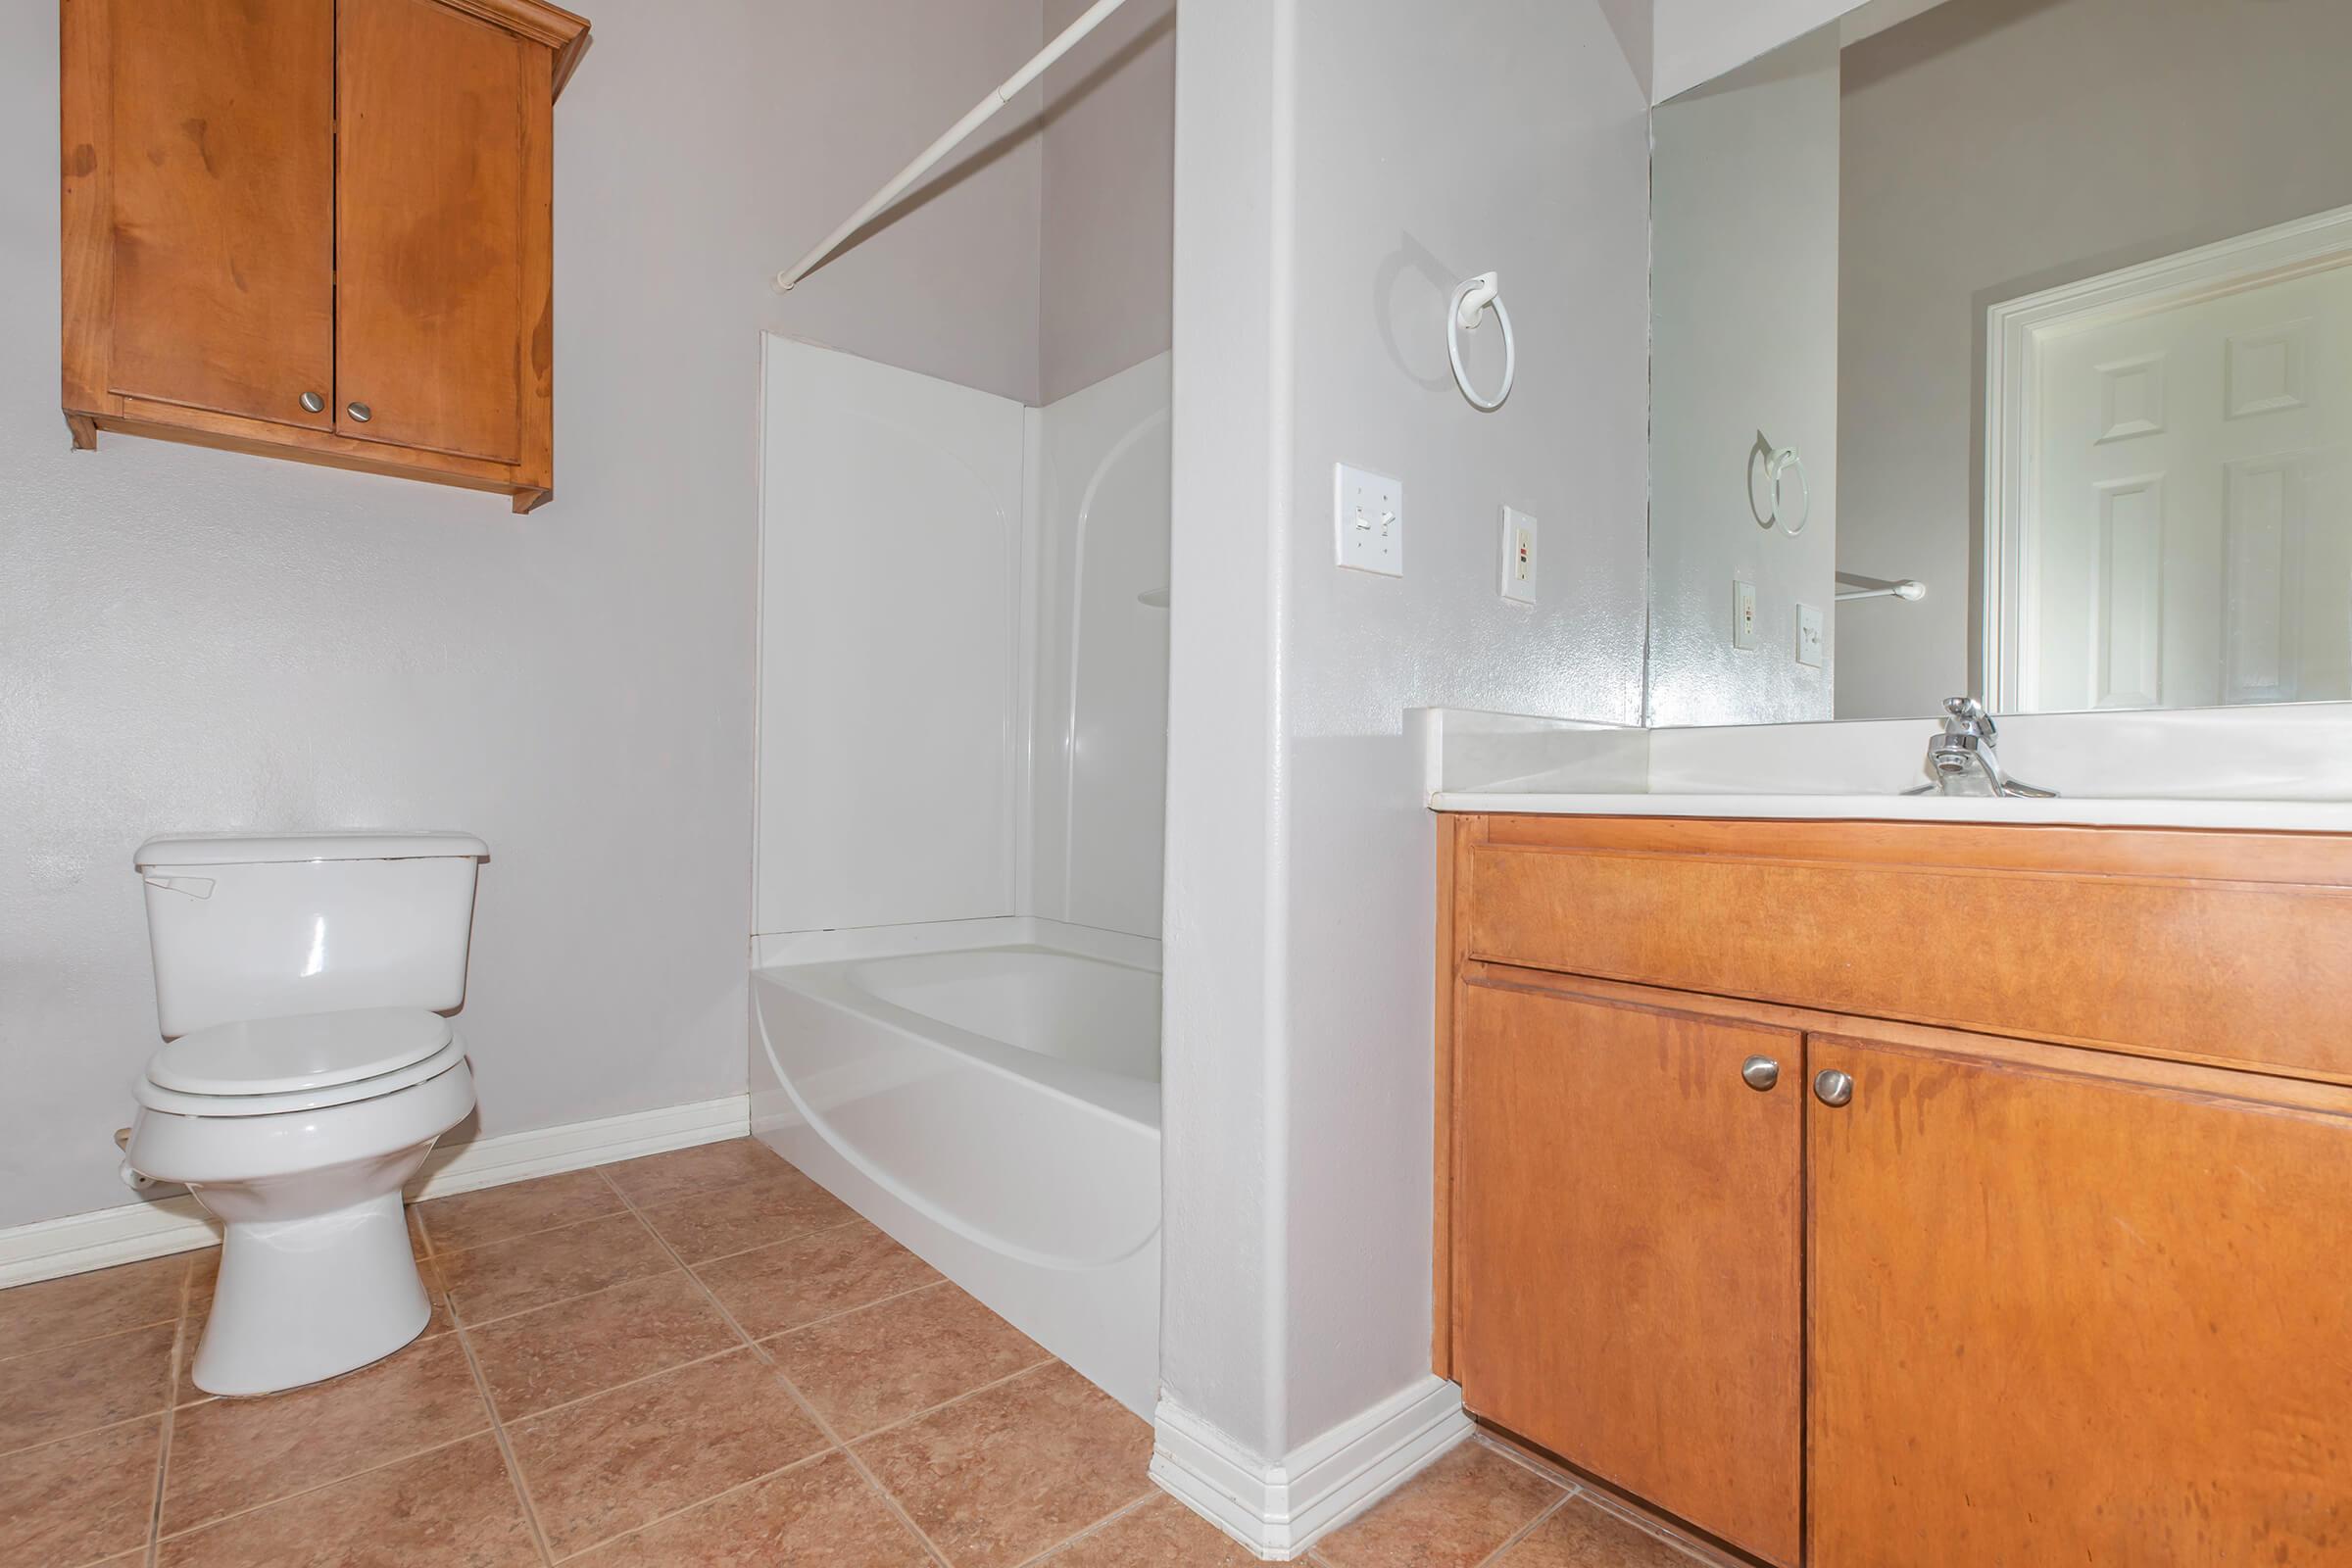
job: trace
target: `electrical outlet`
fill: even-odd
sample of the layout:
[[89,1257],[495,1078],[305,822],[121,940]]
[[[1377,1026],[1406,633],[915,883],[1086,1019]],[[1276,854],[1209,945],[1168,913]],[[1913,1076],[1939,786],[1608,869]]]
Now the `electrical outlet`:
[[1538,528],[1537,518],[1506,505],[1502,510],[1500,594],[1505,601],[1533,605],[1537,599]]
[[1800,604],[1796,607],[1796,641],[1795,658],[1798,664],[1815,668],[1823,668],[1825,657],[1825,628],[1823,612],[1817,607]]
[[1392,576],[1403,576],[1403,507],[1400,481],[1342,464],[1335,468],[1335,557],[1337,565]]
[[1755,585],[1743,580],[1734,579],[1734,648],[1741,650],[1754,650],[1757,646],[1757,607]]

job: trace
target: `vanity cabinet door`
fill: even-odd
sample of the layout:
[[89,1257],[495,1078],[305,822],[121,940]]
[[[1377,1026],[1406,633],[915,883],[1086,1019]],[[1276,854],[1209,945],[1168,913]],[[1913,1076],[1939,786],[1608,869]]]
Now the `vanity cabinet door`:
[[2053,1563],[2303,1568],[2344,1563],[2352,1536],[2352,1097],[2340,1089],[2026,1045],[1942,1052],[1819,1033],[1807,1043],[1812,1069],[1850,1075],[1850,1101],[1809,1104],[1810,1311],[1808,1431],[1810,1568],[2045,1568]]
[[1459,992],[1455,1066],[1455,1368],[1470,1410],[1714,1535],[1775,1563],[1795,1564],[1799,1535],[1801,1036],[1795,1032],[1626,1002],[1477,982]]

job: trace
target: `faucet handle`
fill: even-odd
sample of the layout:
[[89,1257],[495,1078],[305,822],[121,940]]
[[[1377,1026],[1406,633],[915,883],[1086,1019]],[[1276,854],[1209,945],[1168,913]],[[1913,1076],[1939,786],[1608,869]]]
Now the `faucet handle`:
[[1979,699],[1966,695],[1947,698],[1943,705],[1949,716],[1946,722],[1947,732],[1973,734],[1989,744],[1996,739],[1997,729],[1990,713]]

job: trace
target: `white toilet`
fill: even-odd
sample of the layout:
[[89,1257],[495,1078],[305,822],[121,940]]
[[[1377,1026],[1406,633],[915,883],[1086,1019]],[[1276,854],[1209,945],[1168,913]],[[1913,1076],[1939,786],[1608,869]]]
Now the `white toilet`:
[[156,838],[134,859],[143,877],[163,1047],[148,1063],[124,1155],[125,1177],[185,1184],[226,1229],[210,1317],[191,1368],[196,1387],[219,1396],[265,1394],[325,1379],[387,1355],[419,1334],[431,1314],[407,1235],[401,1189],[440,1138],[476,1102],[464,1046],[442,1014],[463,1003],[477,862],[488,852],[480,839],[461,833],[376,831],[267,836],[220,834]]

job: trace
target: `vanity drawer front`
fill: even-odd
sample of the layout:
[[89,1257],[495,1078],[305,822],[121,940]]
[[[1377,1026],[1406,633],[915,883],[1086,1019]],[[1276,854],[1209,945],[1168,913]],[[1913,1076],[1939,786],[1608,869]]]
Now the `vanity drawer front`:
[[1719,995],[2352,1083],[2352,836],[1892,823],[1495,816],[1478,818],[1462,835],[1456,913],[1465,957]]

